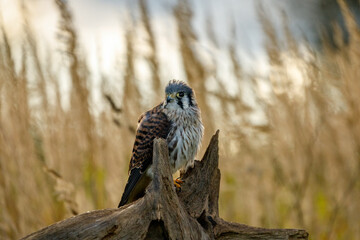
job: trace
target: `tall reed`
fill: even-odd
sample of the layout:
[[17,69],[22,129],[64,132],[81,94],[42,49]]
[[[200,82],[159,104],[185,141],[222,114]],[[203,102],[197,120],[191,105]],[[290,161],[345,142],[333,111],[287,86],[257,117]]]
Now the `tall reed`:
[[[197,93],[206,130],[203,146],[207,144],[215,129],[221,128],[220,165],[222,173],[220,203],[220,215],[226,219],[252,225],[271,227],[306,228],[314,239],[356,239],[360,234],[359,200],[360,196],[360,122],[360,91],[359,28],[344,1],[339,1],[350,36],[345,44],[340,31],[336,31],[337,50],[325,41],[320,52],[306,44],[300,45],[289,30],[287,16],[283,17],[283,38],[279,38],[266,11],[259,6],[259,18],[266,36],[265,45],[270,68],[267,78],[245,72],[239,60],[235,28],[230,31],[234,39],[226,48],[235,81],[236,95],[228,94],[228,83],[218,75],[219,68],[216,64],[211,67],[203,63],[196,48],[199,41],[192,22],[194,12],[189,1],[178,1],[171,13],[177,26],[178,46],[186,79]],[[126,63],[118,69],[123,88],[119,92],[103,93],[100,111],[94,111],[94,92],[105,90],[92,88],[93,75],[87,60],[87,54],[80,41],[71,10],[66,1],[54,0],[59,14],[58,42],[62,51],[49,51],[44,58],[40,53],[40,44],[24,6],[22,14],[25,28],[20,56],[15,56],[13,43],[3,25],[0,30],[0,239],[17,239],[31,232],[63,219],[89,210],[116,207],[127,179],[127,170],[138,117],[147,107],[138,77],[137,59],[144,58],[150,67],[149,90],[155,96],[163,94],[161,88],[170,79],[162,79],[159,48],[147,1],[138,2],[139,19],[127,24],[123,38],[127,51],[119,57]],[[145,31],[150,52],[145,57],[135,50],[139,27]],[[211,43],[216,49],[220,48],[210,22],[205,26]],[[70,83],[68,95],[63,95],[64,74]],[[55,62],[53,55],[61,55],[62,63]],[[216,90],[208,88],[210,81],[218,86]],[[270,90],[264,94],[264,83]],[[255,116],[262,121],[254,121]]]

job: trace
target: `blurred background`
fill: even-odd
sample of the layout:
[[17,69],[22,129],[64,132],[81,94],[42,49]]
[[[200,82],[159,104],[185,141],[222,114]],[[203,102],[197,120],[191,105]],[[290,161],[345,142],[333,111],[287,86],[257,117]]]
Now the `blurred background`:
[[197,158],[201,159],[210,138],[220,128],[220,169],[222,173],[220,195],[220,216],[227,220],[257,226],[272,228],[304,228],[310,233],[311,239],[357,239],[360,234],[360,38],[359,30],[360,14],[358,0],[290,0],[286,1],[266,0],[251,1],[227,0],[223,1],[147,0],[130,1],[100,0],[51,1],[47,0],[0,0],[0,239],[17,239],[57,221],[91,210],[117,207],[125,184],[138,116],[164,99],[164,87],[171,78],[185,80],[195,89],[205,127],[202,149]]

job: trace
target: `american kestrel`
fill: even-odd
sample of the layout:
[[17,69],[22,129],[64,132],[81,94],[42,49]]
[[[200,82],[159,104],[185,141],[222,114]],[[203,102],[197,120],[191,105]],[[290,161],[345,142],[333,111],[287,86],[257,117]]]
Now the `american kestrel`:
[[168,145],[170,165],[173,174],[178,170],[186,170],[189,166],[193,167],[195,156],[200,146],[204,129],[201,119],[200,110],[196,102],[195,94],[192,88],[182,81],[175,80],[171,80],[165,88],[166,99],[161,103],[152,109],[142,114],[139,118],[135,141],[129,167],[129,177],[125,189],[118,207],[134,201],[143,196],[146,188],[150,182],[153,176],[152,168],[153,146],[153,140],[156,138],[165,138]]

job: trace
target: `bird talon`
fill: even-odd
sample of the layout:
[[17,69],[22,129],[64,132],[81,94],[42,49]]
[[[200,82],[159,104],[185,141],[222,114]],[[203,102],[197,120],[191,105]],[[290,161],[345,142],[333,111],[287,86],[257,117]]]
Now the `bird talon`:
[[186,181],[183,180],[179,177],[175,179],[174,182],[178,183],[180,185]]
[[174,180],[174,184],[176,188],[176,190],[180,192],[181,190],[181,184],[185,182],[179,178],[181,177],[178,178]]

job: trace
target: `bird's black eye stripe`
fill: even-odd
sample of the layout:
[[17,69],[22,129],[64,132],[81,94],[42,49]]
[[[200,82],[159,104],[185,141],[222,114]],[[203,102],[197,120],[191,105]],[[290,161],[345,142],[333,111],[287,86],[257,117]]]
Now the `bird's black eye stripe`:
[[182,110],[183,108],[183,103],[181,99],[180,98],[177,102],[178,104],[181,108]]
[[194,106],[194,105],[192,101],[192,94],[188,94],[190,95],[187,95],[189,100],[189,105],[190,107]]

